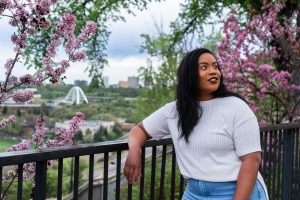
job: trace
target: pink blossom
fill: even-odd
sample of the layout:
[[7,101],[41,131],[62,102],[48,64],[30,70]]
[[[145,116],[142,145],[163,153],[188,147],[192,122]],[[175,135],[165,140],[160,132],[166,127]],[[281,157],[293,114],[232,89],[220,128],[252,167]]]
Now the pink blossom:
[[44,21],[43,21],[40,23],[41,27],[45,29],[49,29],[50,28],[52,24],[50,20],[46,20]]
[[61,42],[61,41],[58,37],[57,39],[58,35],[54,35],[54,37],[52,37],[52,40],[49,46],[47,46],[47,52],[49,57],[55,57],[56,53],[56,49],[60,46]]
[[26,30],[26,32],[28,35],[32,35],[36,34],[37,30],[34,28],[28,28],[30,29]]
[[18,36],[16,34],[12,34],[14,35],[11,35],[11,41],[14,43],[16,43],[18,39]]
[[64,72],[65,74],[65,70],[62,68],[56,68],[51,75],[54,77],[58,77],[59,78]]
[[96,31],[97,27],[96,23],[94,22],[87,22],[87,23],[84,29],[82,29],[81,33],[78,37],[78,39],[81,41],[79,42],[84,42],[90,35],[94,35]]
[[281,72],[275,71],[277,72],[272,73],[272,76],[274,80],[281,81],[289,79],[291,76],[291,74],[289,72],[285,71],[279,71]]
[[85,52],[81,51],[79,52],[75,52],[71,57],[72,61],[74,62],[83,60],[85,57]]
[[16,122],[16,118],[15,115],[10,115],[9,118],[1,120],[0,123],[0,129],[2,129],[6,127],[9,123],[13,123]]
[[58,136],[58,140],[57,143],[63,145],[69,145],[73,144],[73,141],[74,135],[79,127],[84,121],[84,116],[81,112],[77,112],[76,114],[71,120],[69,124],[69,126],[70,127],[61,129],[55,134]]
[[26,102],[30,100],[34,97],[34,93],[32,91],[28,90],[16,90],[18,91],[14,91],[12,95],[13,100],[16,102]]
[[10,70],[11,72],[11,70],[13,66],[14,60],[12,59],[8,59],[5,64],[4,67],[6,70],[6,75]]
[[38,73],[33,77],[34,85],[39,86],[41,85],[44,79],[44,77],[42,73]]
[[6,8],[7,9],[10,5],[11,4],[10,0],[0,0],[0,14],[2,14]]
[[36,169],[36,163],[25,163],[23,166],[23,179],[26,180],[32,180],[34,178]]
[[21,143],[13,145],[8,149],[7,148],[7,152],[20,151],[26,150],[30,149],[31,145],[30,141],[28,140],[23,139],[21,142]]
[[50,74],[50,76],[53,72],[54,71],[53,67],[54,67],[52,62],[50,58],[46,57],[43,59],[43,68],[46,73],[46,74]]
[[43,14],[49,13],[51,4],[52,4],[51,0],[37,0],[38,9],[39,13],[40,11],[42,15]]
[[67,60],[62,60],[60,64],[61,66],[62,67],[60,68],[67,69],[70,65]]
[[48,147],[61,146],[57,144],[60,142],[56,139],[48,139],[46,142],[46,144]]
[[20,81],[25,84],[28,85],[35,83],[33,76],[29,74],[25,74],[27,75],[24,75],[20,77]]
[[3,92],[1,93],[0,94],[0,104],[1,104],[6,101],[8,97],[7,93]]
[[67,42],[64,47],[65,47],[65,52],[66,52],[68,56],[72,55],[72,54],[74,50],[74,49],[79,48],[79,44],[76,39],[76,38],[73,34],[71,35],[70,35]]
[[55,69],[51,74],[51,75],[55,77],[60,77],[64,72],[65,74],[66,69],[70,66],[69,62],[66,60],[62,60],[60,63],[60,67]]
[[258,112],[259,111],[259,107],[258,106],[254,104],[250,104],[250,107],[254,113]]
[[33,135],[33,141],[36,143],[37,147],[41,147],[43,138],[45,134],[45,123],[43,118],[41,115],[41,117],[37,119],[36,123],[35,132]]
[[9,119],[10,122],[16,122],[16,116],[14,115],[10,115],[8,119]]
[[262,125],[266,125],[267,123],[264,119],[260,119],[262,120],[258,120],[260,121],[258,122],[260,126]]
[[64,13],[58,25],[56,30],[58,34],[62,35],[66,37],[69,37],[70,34],[73,33],[75,26],[76,21],[76,17],[70,13]]

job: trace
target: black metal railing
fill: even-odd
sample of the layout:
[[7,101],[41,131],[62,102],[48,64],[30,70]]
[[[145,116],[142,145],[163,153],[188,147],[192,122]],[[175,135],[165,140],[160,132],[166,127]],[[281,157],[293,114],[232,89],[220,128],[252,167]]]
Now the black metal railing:
[[[62,191],[64,174],[64,160],[68,158],[74,158],[74,164],[71,184],[72,192],[71,199],[125,199],[180,199],[183,193],[186,182],[179,173],[176,161],[176,157],[171,138],[165,138],[159,141],[149,140],[141,150],[142,168],[142,176],[138,185],[133,185],[127,184],[122,175],[122,171],[128,145],[126,141],[117,141],[101,143],[73,145],[64,147],[14,152],[0,153],[0,190],[2,196],[4,191],[2,176],[6,173],[2,170],[7,166],[18,166],[17,171],[17,199],[22,199],[23,193],[23,167],[25,163],[36,162],[35,184],[33,194],[35,199],[46,199],[47,195],[47,161],[52,160],[57,160],[57,186],[56,199],[63,199]],[[263,149],[260,170],[265,180],[269,192],[270,200],[280,199],[289,200],[300,199],[300,160],[299,133],[300,123],[292,123],[288,124],[284,124],[261,127],[261,142]],[[80,158],[88,156],[88,169],[86,173],[87,181],[85,190],[81,189],[79,184],[80,162]],[[99,170],[103,170],[103,175],[100,179],[101,190],[99,195],[95,189],[95,173],[99,168],[95,169],[95,163],[100,160],[101,165]],[[86,191],[86,196],[83,196],[83,191]],[[96,159],[100,155],[101,159]],[[112,161],[115,165],[110,165]],[[110,183],[114,187],[109,187]]]
[[280,199],[289,200],[300,199],[300,149],[299,144],[300,140],[299,133],[300,123],[291,123],[289,124],[284,124],[261,127],[261,138],[263,150],[262,157],[262,162],[260,168],[260,170],[265,179],[266,184],[269,192],[270,199]]

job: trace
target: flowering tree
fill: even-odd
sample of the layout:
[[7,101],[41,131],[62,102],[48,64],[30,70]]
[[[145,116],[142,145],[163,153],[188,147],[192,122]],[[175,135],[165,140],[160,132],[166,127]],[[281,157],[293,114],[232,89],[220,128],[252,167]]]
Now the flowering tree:
[[[241,92],[246,99],[250,101],[251,107],[259,116],[262,123],[268,122],[273,123],[280,123],[285,120],[293,121],[300,113],[299,105],[300,103],[300,93],[299,77],[296,76],[300,56],[299,52],[300,42],[299,38],[300,28],[295,22],[296,13],[289,18],[279,19],[279,12],[283,9],[283,5],[278,3],[269,3],[262,6],[262,13],[253,15],[249,21],[241,22],[234,10],[230,12],[229,16],[224,23],[224,31],[225,37],[219,47],[218,55],[220,59],[225,78],[230,89]],[[279,59],[283,60],[280,64],[275,61]]]
[[[75,28],[75,33],[79,33],[81,28],[83,27],[86,21],[91,20],[96,22],[100,25],[93,37],[92,37],[84,44],[86,55],[89,61],[87,65],[86,71],[88,71],[89,75],[92,79],[92,87],[98,88],[100,86],[103,67],[107,65],[107,53],[106,55],[107,44],[111,33],[109,29],[111,24],[117,21],[125,21],[124,12],[133,15],[135,11],[147,9],[148,4],[152,2],[160,2],[160,0],[80,0],[82,1],[74,0],[67,0],[65,1],[60,1],[53,9],[48,17],[49,18],[56,22],[58,17],[63,14],[61,13],[70,12],[77,17],[77,24]],[[42,56],[46,51],[46,46],[50,40],[51,35],[55,30],[53,26],[45,31],[41,30],[39,34],[29,39],[35,44],[26,49],[25,54],[25,66],[39,68],[42,66],[42,62],[38,58]]]
[[[17,82],[12,80],[13,71],[17,64],[21,64],[23,60],[26,47],[33,45],[28,38],[33,37],[41,30],[50,28],[52,24],[47,18],[52,6],[57,3],[57,0],[25,0],[21,1],[11,0],[0,0],[0,17],[5,17],[9,18],[9,25],[15,27],[16,31],[12,34],[11,39],[14,45],[14,49],[15,55],[7,60],[4,66],[6,78],[4,82],[0,84],[0,104],[5,102],[8,98],[12,98],[16,102],[27,102],[33,98],[33,92],[28,90],[18,90],[18,86],[41,86],[45,80],[49,80],[54,84],[61,77],[70,66],[70,62],[82,61],[85,57],[85,52],[81,50],[82,45],[96,32],[96,24],[93,22],[88,22],[81,30],[79,35],[75,35],[74,31],[76,24],[76,17],[70,13],[64,13],[60,19],[53,35],[51,35],[51,42],[48,44],[46,53],[41,59],[44,67],[40,70],[37,70],[35,74],[25,74],[19,77]],[[55,138],[49,139],[45,139],[45,124],[42,115],[37,121],[35,131],[31,140],[24,140],[19,144],[11,146],[7,151],[16,151],[27,150],[32,148],[39,149],[50,147],[68,145],[73,144],[74,135],[80,124],[84,122],[84,115],[79,112],[71,120],[68,128],[60,129],[56,134]],[[24,171],[23,179],[32,179],[35,175],[35,163],[28,163],[23,165]],[[5,128],[8,124],[16,121],[16,117],[12,115],[0,121],[0,129]],[[63,46],[67,57],[68,58],[57,61],[56,55],[59,47]],[[10,170],[9,177],[12,183],[17,176],[17,170]],[[0,198],[3,199],[11,183]],[[48,165],[50,166],[53,162],[49,160]]]

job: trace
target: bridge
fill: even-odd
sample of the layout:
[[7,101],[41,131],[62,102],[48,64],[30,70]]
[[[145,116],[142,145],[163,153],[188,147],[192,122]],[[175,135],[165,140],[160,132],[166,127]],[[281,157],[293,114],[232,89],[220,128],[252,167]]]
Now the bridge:
[[81,104],[83,103],[88,104],[88,100],[86,96],[80,87],[76,86],[75,86],[71,88],[63,101],[65,103],[71,105],[76,105]]

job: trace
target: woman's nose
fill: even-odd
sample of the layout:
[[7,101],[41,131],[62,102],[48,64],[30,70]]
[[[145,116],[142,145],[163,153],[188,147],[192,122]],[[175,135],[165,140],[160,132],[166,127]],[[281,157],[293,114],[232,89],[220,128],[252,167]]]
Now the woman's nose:
[[216,69],[215,69],[212,67],[211,66],[209,73],[210,74],[216,74]]

